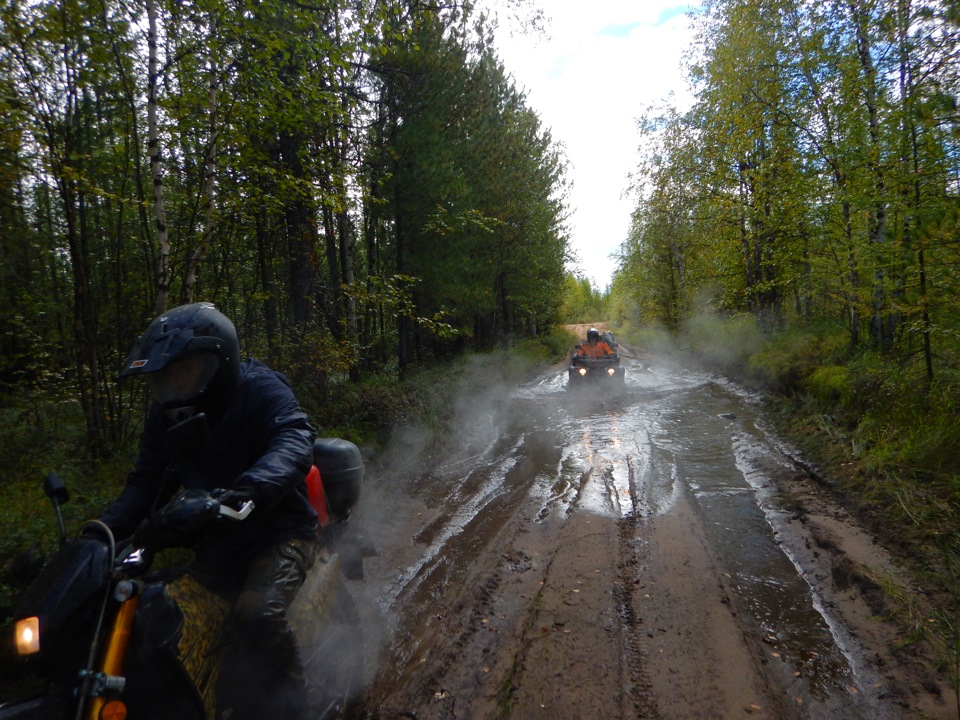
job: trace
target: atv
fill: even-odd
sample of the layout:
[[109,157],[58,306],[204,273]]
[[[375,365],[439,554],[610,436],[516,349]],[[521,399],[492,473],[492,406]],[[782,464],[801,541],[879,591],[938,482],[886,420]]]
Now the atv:
[[615,351],[611,354],[600,357],[587,357],[582,352],[582,345],[576,345],[571,357],[571,361],[568,370],[568,389],[574,389],[581,386],[594,385],[598,383],[623,385],[625,381],[625,369],[621,366],[619,354],[616,350],[617,345],[610,333],[604,333],[604,341]]

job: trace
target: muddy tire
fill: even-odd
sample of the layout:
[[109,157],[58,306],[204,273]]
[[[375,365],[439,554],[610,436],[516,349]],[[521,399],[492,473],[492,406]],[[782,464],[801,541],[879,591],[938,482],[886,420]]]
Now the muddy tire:
[[341,720],[348,717],[363,685],[364,675],[364,658],[359,616],[354,600],[341,582],[330,610],[330,617],[317,637],[301,637],[300,649],[308,684],[308,693],[311,710],[311,718],[318,720]]

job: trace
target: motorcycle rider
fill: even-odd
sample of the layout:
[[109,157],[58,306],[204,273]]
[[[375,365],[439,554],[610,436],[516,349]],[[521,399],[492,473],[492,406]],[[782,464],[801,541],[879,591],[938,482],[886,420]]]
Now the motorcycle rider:
[[285,377],[254,358],[241,363],[238,337],[233,323],[210,303],[193,303],[172,309],[154,320],[136,342],[119,374],[122,378],[143,375],[154,397],[142,436],[139,454],[122,492],[100,517],[120,539],[130,537],[154,508],[162,506],[179,487],[203,489],[235,509],[251,499],[256,507],[244,522],[216,524],[194,547],[196,574],[234,599],[230,625],[230,644],[221,673],[222,694],[233,707],[220,709],[233,720],[264,717],[301,718],[307,713],[305,681],[297,643],[285,614],[317,556],[317,516],[308,499],[304,480],[311,466],[315,434]]
[[605,341],[601,340],[599,331],[595,328],[590,328],[587,333],[587,344],[580,347],[577,356],[583,358],[599,358],[604,356],[613,354],[611,348]]

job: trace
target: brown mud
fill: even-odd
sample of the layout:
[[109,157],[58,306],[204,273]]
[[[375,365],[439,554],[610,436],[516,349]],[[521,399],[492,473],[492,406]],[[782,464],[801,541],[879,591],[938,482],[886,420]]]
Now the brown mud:
[[[357,519],[369,529],[381,553],[366,562],[366,581],[353,586],[364,619],[368,677],[356,716],[386,720],[475,719],[768,718],[957,718],[949,679],[937,673],[930,648],[912,643],[886,616],[886,597],[910,581],[876,539],[865,533],[783,446],[750,451],[754,425],[741,418],[721,420],[703,397],[716,389],[711,383],[696,386],[696,393],[664,389],[672,374],[657,375],[658,360],[621,345],[633,394],[608,413],[574,421],[584,400],[564,397],[562,364],[531,386],[526,396],[466,404],[465,415],[496,417],[490,435],[465,433],[461,457],[426,466],[409,438],[404,468],[372,468],[366,506]],[[724,472],[711,456],[709,473],[699,469],[702,435],[682,444],[697,417],[711,418],[705,431],[740,452],[737,468],[755,484],[706,488],[703,477]],[[669,432],[656,433],[680,402],[692,403]],[[735,410],[738,415],[752,412],[747,402]]]

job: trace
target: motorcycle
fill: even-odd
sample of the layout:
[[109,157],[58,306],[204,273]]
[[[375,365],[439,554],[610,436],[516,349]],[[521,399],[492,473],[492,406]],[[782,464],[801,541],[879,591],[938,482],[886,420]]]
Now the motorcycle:
[[[220,673],[231,603],[186,567],[153,562],[162,550],[188,546],[215,522],[243,522],[255,507],[251,500],[234,510],[202,490],[186,490],[151,516],[130,541],[118,541],[106,525],[95,519],[84,524],[78,537],[68,541],[60,508],[69,498],[67,488],[52,474],[44,482],[44,491],[54,506],[60,530],[61,546],[22,597],[14,618],[16,651],[45,681],[46,690],[40,696],[0,705],[0,720],[122,720],[127,717],[137,720],[209,720],[217,716]],[[320,439],[314,445],[314,466],[307,478],[308,494],[320,517],[320,558],[287,614],[299,638],[313,716],[327,720],[343,717],[362,680],[362,653],[359,649],[358,614],[342,579],[362,577],[362,562],[375,552],[363,535],[348,525],[350,511],[359,499],[363,467],[357,447],[341,439]]]

